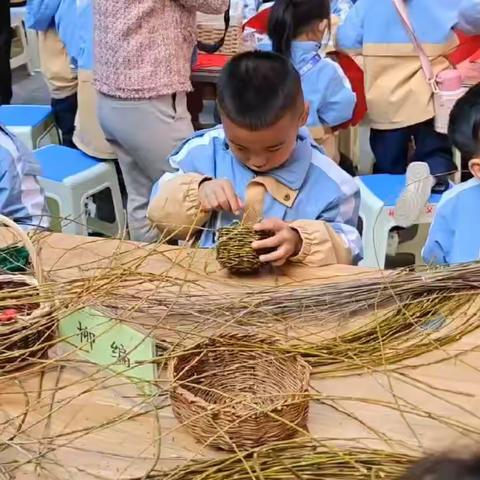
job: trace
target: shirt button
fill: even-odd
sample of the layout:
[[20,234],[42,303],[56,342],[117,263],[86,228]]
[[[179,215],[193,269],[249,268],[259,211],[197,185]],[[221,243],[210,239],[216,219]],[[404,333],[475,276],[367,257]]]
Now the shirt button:
[[290,194],[285,194],[284,197],[284,201],[290,201],[291,197]]

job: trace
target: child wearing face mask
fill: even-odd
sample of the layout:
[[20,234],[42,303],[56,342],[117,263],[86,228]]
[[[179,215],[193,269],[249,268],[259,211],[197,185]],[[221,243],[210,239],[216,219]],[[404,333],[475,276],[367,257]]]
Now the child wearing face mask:
[[339,66],[320,51],[322,41],[330,30],[331,9],[329,0],[277,0],[273,5],[270,16],[268,32],[271,42],[271,47],[273,51],[290,59],[300,75],[303,91],[310,108],[307,123],[308,127],[323,128],[326,133],[330,133],[332,128],[349,121],[352,117],[356,99],[348,80]]

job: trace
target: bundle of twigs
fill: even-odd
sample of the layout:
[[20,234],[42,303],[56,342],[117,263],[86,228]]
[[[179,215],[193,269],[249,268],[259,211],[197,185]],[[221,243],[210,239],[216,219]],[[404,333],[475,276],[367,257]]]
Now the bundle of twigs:
[[[232,351],[240,352],[268,351],[290,355],[294,354],[302,356],[313,368],[313,373],[320,373],[324,376],[340,376],[394,366],[399,369],[402,362],[436,350],[440,350],[460,340],[465,336],[479,328],[478,317],[478,309],[480,305],[480,297],[475,294],[454,297],[427,297],[410,304],[378,313],[374,312],[367,320],[335,336],[329,335],[318,338],[313,335],[293,335],[289,337],[279,337],[275,346],[255,341],[255,336],[247,333],[237,342],[229,347]],[[449,358],[447,351],[443,359]]]
[[[237,289],[229,291],[197,288],[167,289],[156,289],[149,297],[142,307],[151,312],[161,309],[168,309],[170,315],[181,315],[200,318],[238,318],[255,319],[266,322],[295,320],[301,315],[303,321],[329,319],[344,319],[353,314],[397,303],[406,304],[433,295],[453,296],[470,292],[480,292],[480,262],[466,265],[434,269],[428,269],[419,272],[403,271],[393,274],[380,273],[374,277],[361,277],[345,282],[336,282],[300,287],[270,287],[262,289]],[[134,302],[139,300],[134,294],[125,296],[125,301]]]
[[168,472],[153,474],[147,478],[154,480],[303,480],[309,479],[314,480],[350,480],[354,478],[363,480],[386,479],[398,479],[418,458],[405,454],[363,448],[343,449],[312,439],[302,439],[286,442],[273,444],[251,451],[244,455],[240,454],[221,459],[191,462],[179,468]]
[[374,313],[367,322],[333,338],[327,338],[319,342],[310,342],[306,339],[295,340],[286,347],[285,351],[302,355],[314,367],[314,371],[327,375],[339,376],[359,371],[394,365],[399,367],[399,363],[445,347],[458,341],[468,334],[479,328],[479,317],[480,297],[476,294],[449,297],[437,296],[425,296],[412,303],[382,312]]
[[[233,293],[214,294],[207,292],[202,295],[194,294],[187,304],[183,293],[167,293],[165,289],[153,291],[139,306],[139,310],[156,312],[160,321],[175,318],[169,327],[181,336],[207,338],[219,328],[227,331],[233,327],[254,327],[260,332],[276,335],[284,352],[302,355],[314,368],[314,373],[341,375],[392,365],[447,346],[457,341],[478,328],[476,303],[479,299],[476,276],[480,276],[480,265],[474,265],[431,272],[423,283],[416,274],[404,273],[393,279],[393,291],[389,289],[389,279],[384,277],[382,289],[378,290],[380,283],[378,279],[360,280],[356,286],[340,284],[294,289],[271,289],[236,297]],[[363,305],[371,310],[360,322],[347,322],[349,313],[360,310]],[[374,284],[380,304],[394,304],[387,308],[377,309],[373,300]],[[256,345],[252,342],[244,346],[248,349],[264,349],[265,345]],[[187,326],[182,326],[178,320],[179,308],[182,314]],[[289,334],[282,333],[282,325],[291,325]],[[452,271],[452,281],[447,280],[446,271]],[[163,304],[160,310],[156,310],[160,297]],[[336,299],[334,291],[338,291],[340,299]]]

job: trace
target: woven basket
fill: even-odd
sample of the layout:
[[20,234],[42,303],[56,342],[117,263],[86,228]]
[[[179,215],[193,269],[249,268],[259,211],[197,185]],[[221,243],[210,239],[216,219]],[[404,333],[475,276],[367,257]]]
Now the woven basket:
[[[218,16],[198,13],[197,16],[197,39],[203,43],[214,44],[222,38],[224,33],[223,15]],[[243,34],[241,24],[230,24],[225,39],[224,44],[220,50],[215,53],[232,56],[244,51],[243,42]]]
[[33,270],[35,276],[16,274],[0,274],[0,298],[3,304],[11,302],[11,306],[19,312],[13,320],[0,322],[0,375],[24,366],[43,355],[48,348],[56,327],[56,322],[53,314],[55,305],[41,301],[39,287],[43,280],[43,276],[38,256],[34,247],[27,235],[12,221],[0,214],[0,222],[15,232],[29,252]]
[[221,266],[233,273],[240,274],[249,274],[256,273],[264,264],[259,260],[259,256],[267,252],[253,250],[251,246],[252,242],[267,238],[272,234],[263,231],[259,232],[254,231],[251,225],[241,223],[237,221],[228,226],[220,228],[217,233],[216,259]]
[[169,367],[173,384],[170,395],[173,412],[180,423],[184,425],[195,438],[203,443],[226,450],[247,449],[294,437],[301,428],[305,428],[308,414],[309,400],[308,396],[310,368],[300,357],[280,354],[274,351],[275,342],[253,335],[228,334],[221,337],[213,338],[190,349],[173,360]]

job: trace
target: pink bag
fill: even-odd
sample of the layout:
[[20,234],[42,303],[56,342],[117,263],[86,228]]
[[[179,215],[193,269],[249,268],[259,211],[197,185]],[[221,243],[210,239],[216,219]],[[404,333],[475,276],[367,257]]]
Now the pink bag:
[[450,114],[455,104],[466,92],[466,88],[462,88],[462,78],[459,71],[452,69],[444,70],[435,77],[431,63],[422,45],[417,38],[414,30],[409,18],[405,0],[392,0],[409,34],[417,52],[427,81],[433,90],[435,114],[434,125],[436,131],[443,134],[447,134]]

